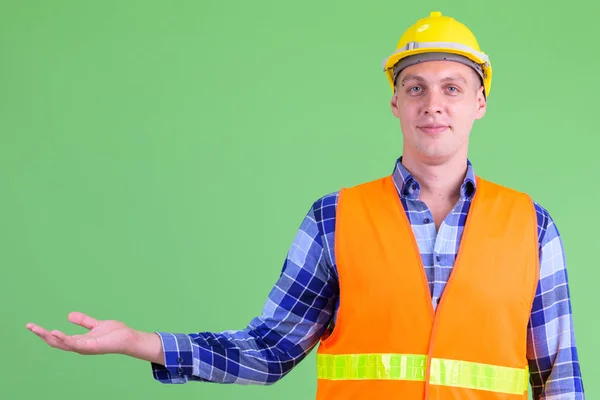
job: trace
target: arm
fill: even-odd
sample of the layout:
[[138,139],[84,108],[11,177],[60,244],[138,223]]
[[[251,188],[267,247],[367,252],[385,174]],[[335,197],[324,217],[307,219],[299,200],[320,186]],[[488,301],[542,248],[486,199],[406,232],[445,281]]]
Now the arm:
[[530,369],[530,380],[533,391],[533,400],[573,400],[584,399],[584,392],[575,338],[568,281],[563,244],[556,225],[546,210],[536,203],[540,249],[540,277],[534,301],[528,329],[528,340],[527,353]]
[[252,320],[244,330],[215,333],[203,332],[190,334],[159,332],[148,342],[156,346],[156,339],[160,337],[161,349],[164,353],[164,361],[152,363],[153,376],[159,381],[165,383],[184,383],[188,381],[208,381],[220,383],[253,384],[272,384],[281,379],[310,352],[318,342],[331,318],[337,294],[337,280],[330,267],[319,222],[315,220],[316,204],[304,219],[286,258],[281,275],[270,293],[260,316]]
[[328,241],[331,237],[335,210],[335,197],[325,197],[317,202],[305,218],[288,253],[280,277],[271,291],[260,316],[252,320],[244,330],[215,333],[205,332],[189,334],[160,332],[152,333],[138,331],[117,320],[99,320],[79,312],[71,312],[67,318],[74,324],[89,329],[87,333],[80,335],[68,335],[58,330],[50,331],[34,323],[28,323],[26,327],[53,348],[85,355],[110,354],[120,354],[151,362],[154,378],[165,383],[184,383],[188,381],[207,381],[221,383],[254,384],[270,385],[282,378],[309,353],[319,341],[331,319],[337,298],[338,284]]

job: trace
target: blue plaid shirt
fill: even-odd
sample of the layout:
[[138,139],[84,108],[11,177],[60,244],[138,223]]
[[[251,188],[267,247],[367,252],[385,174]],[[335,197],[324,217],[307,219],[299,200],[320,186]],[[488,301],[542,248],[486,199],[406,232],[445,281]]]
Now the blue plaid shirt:
[[[334,192],[317,200],[306,215],[288,252],[280,277],[268,296],[261,315],[253,319],[245,329],[240,331],[204,332],[190,334],[159,332],[164,348],[166,366],[152,364],[153,377],[162,383],[184,383],[190,381],[208,381],[222,383],[270,385],[281,379],[314,349],[323,334],[334,325],[338,302],[338,283],[334,250],[334,233],[338,192]],[[529,360],[533,398],[543,400],[585,399],[574,333],[568,282],[562,243],[558,230],[547,210],[536,203],[540,257],[540,278],[528,328],[527,356]],[[472,164],[467,160],[467,173],[460,191],[460,199],[436,231],[432,214],[424,203],[419,200],[420,185],[403,166],[399,157],[392,174],[402,203],[413,229],[426,271],[434,310],[448,280],[458,249],[466,218],[476,186]]]

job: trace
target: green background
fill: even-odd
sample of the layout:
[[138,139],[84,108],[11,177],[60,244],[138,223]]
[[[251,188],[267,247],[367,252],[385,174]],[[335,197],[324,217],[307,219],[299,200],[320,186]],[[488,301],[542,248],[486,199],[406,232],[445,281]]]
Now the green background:
[[389,110],[390,89],[381,70],[381,60],[391,53],[405,28],[435,9],[468,24],[493,62],[494,78],[486,117],[475,125],[469,155],[479,175],[526,192],[550,211],[562,234],[566,250],[576,331],[585,387],[590,398],[600,395],[596,344],[596,303],[591,298],[598,280],[595,233],[598,223],[597,110],[599,60],[593,50],[600,28],[594,27],[600,6],[574,0],[555,8],[544,1],[433,1],[429,2],[365,1],[133,1],[17,0],[0,2],[0,116],[1,242],[2,365],[0,398],[121,399],[282,399],[313,399],[316,386],[314,352],[283,380],[270,388],[207,384],[163,385],[153,380],[149,363],[120,356],[83,356],[51,349],[24,327],[28,321],[73,334],[84,331],[65,320],[68,312],[78,309],[100,319],[119,319],[140,330],[186,332],[241,329],[260,312],[301,221],[313,201],[327,193],[388,174],[402,150],[400,126]]

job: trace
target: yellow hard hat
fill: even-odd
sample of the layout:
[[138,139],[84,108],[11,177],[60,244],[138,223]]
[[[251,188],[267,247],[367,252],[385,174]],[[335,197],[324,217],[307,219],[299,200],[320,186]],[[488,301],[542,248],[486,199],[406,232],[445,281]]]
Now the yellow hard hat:
[[404,32],[397,45],[394,53],[383,61],[383,69],[393,91],[394,89],[395,79],[401,70],[411,65],[426,61],[437,60],[447,60],[460,62],[470,66],[479,74],[484,85],[485,95],[489,96],[491,84],[492,70],[488,56],[481,51],[478,43],[473,33],[463,24],[454,19],[436,11],[430,13],[429,17],[422,18]]

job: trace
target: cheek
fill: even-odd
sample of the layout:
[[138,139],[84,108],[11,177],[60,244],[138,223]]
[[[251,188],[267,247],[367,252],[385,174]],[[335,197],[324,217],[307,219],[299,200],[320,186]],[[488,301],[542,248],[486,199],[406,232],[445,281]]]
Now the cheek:
[[448,114],[451,119],[455,125],[460,126],[468,126],[473,121],[475,117],[477,112],[475,108],[463,105],[453,107],[448,107]]
[[399,113],[401,124],[404,126],[408,126],[412,125],[418,115],[418,108],[413,105],[404,104],[399,107]]

